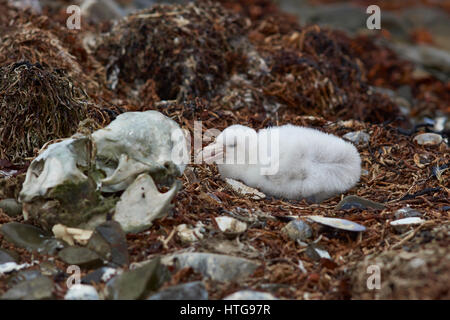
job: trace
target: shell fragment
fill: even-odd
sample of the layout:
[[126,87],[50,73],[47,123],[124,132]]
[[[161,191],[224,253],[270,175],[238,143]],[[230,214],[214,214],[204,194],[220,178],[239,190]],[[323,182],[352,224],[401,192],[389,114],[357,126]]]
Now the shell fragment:
[[367,229],[363,226],[354,222],[348,220],[337,218],[332,218],[320,216],[308,216],[307,218],[312,221],[317,223],[338,229],[348,231],[357,232],[361,232],[366,230]]

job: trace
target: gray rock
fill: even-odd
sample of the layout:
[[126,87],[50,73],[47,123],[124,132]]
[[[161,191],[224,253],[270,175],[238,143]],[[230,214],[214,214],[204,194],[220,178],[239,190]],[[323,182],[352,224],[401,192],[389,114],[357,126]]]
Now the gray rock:
[[305,222],[301,220],[294,220],[290,222],[280,231],[284,234],[290,238],[291,240],[296,241],[296,240],[303,241],[311,237],[312,235],[312,230],[310,226]]
[[129,259],[128,248],[125,234],[122,229],[120,223],[113,221],[108,221],[96,227],[94,232],[89,241],[87,247],[95,252],[105,260],[109,261],[116,266],[123,266],[129,264]]
[[10,300],[34,300],[53,299],[53,289],[54,285],[51,279],[45,276],[41,276],[32,280],[21,282],[10,289],[6,293],[1,296],[1,299]]
[[15,257],[14,257],[12,253],[3,249],[0,248],[0,265],[4,263],[11,262],[18,262],[18,259]]
[[72,286],[71,286],[64,297],[65,300],[98,300],[100,299],[97,291],[93,286],[80,284],[76,284]]
[[58,256],[66,263],[70,265],[77,265],[81,267],[90,267],[94,268],[102,264],[103,262],[101,258],[93,251],[87,248],[81,247],[68,247],[59,252]]
[[11,217],[15,217],[21,215],[22,213],[22,205],[18,203],[15,199],[2,199],[4,200],[0,200],[0,209],[4,211],[7,215]]
[[234,293],[224,298],[223,300],[279,300],[271,294],[269,293],[250,290],[243,290]]
[[336,207],[335,210],[346,210],[355,208],[362,209],[367,209],[369,208],[377,210],[382,210],[386,207],[383,204],[376,202],[363,198],[353,195],[351,195],[346,197],[341,201],[339,203]]
[[170,287],[159,292],[149,297],[148,300],[208,300],[208,293],[203,282],[199,281],[195,281],[197,282],[192,282]]
[[370,135],[363,131],[356,131],[354,132],[350,132],[344,135],[342,138],[347,140],[355,144],[356,145],[367,145],[370,140]]
[[19,272],[15,275],[10,277],[8,280],[8,285],[13,286],[11,285],[16,285],[20,283],[25,281],[29,281],[37,278],[43,275],[41,273],[39,270],[25,270]]
[[251,275],[259,265],[258,263],[247,259],[231,256],[216,254],[191,252],[193,253],[184,253],[176,254],[162,258],[162,263],[170,265],[175,263],[178,269],[189,267],[209,278],[219,281],[237,281],[245,278]]
[[308,246],[306,250],[306,255],[311,259],[314,261],[317,261],[323,258],[323,259],[327,259],[332,260],[331,256],[329,255],[328,251],[321,247],[314,244],[312,244]]
[[165,281],[169,280],[170,276],[168,268],[161,264],[160,258],[156,258],[136,269],[125,272],[109,281],[107,285],[107,295],[109,299],[116,300],[136,300],[144,298],[154,291],[161,287],[161,286]]
[[61,241],[51,237],[51,235],[38,228],[31,225],[24,224],[15,222],[11,222],[1,226],[0,231],[4,236],[6,240],[10,242],[19,247],[27,249],[29,251],[36,251],[40,253],[54,255],[58,249],[64,248],[64,243]]
[[107,267],[101,267],[88,274],[84,277],[81,279],[81,283],[86,284],[98,283],[107,282],[110,278],[116,274],[117,270],[113,268]]
[[430,46],[424,45],[410,45],[397,43],[395,44],[390,44],[390,47],[399,55],[410,61],[428,68],[433,68],[439,70],[448,74],[450,71],[450,53],[444,50],[441,50]]

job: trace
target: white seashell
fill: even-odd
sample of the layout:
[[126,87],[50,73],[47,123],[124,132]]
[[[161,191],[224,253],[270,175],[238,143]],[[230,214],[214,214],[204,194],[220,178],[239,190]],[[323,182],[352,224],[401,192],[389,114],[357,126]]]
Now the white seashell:
[[361,232],[366,230],[367,229],[363,226],[354,222],[348,220],[337,218],[332,218],[320,216],[308,216],[307,218],[312,221],[321,224],[338,229],[355,232]]
[[389,223],[393,226],[406,225],[420,224],[426,221],[424,220],[419,217],[410,217],[408,218],[407,218],[396,220]]
[[407,217],[409,218],[405,218],[397,220],[391,221],[390,224],[395,230],[396,231],[400,233],[404,232],[411,226],[419,225],[425,222],[425,220],[424,220],[419,217]]

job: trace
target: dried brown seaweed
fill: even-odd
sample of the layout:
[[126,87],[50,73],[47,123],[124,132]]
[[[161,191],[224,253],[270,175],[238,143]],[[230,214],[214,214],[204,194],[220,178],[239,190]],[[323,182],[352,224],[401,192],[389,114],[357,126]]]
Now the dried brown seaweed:
[[69,77],[59,70],[51,70],[39,64],[32,64],[28,62],[19,62],[0,68],[0,126],[1,130],[0,141],[0,158],[5,158],[13,161],[34,156],[39,149],[47,142],[53,139],[67,137],[76,132],[79,121],[85,119],[87,115],[87,97],[84,91],[75,85]]

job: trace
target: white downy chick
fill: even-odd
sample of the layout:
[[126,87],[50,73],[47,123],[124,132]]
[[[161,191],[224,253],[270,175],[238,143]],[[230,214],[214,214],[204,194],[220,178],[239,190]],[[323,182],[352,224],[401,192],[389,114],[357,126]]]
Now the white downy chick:
[[258,189],[268,195],[290,199],[306,199],[313,202],[320,202],[326,199],[342,193],[353,187],[359,181],[361,170],[361,161],[360,156],[355,146],[334,135],[328,134],[315,129],[289,125],[265,128],[258,131],[242,125],[234,125],[227,128],[217,137],[215,143],[209,145],[203,151],[205,162],[216,162],[222,178],[230,178],[241,181],[247,185]]

